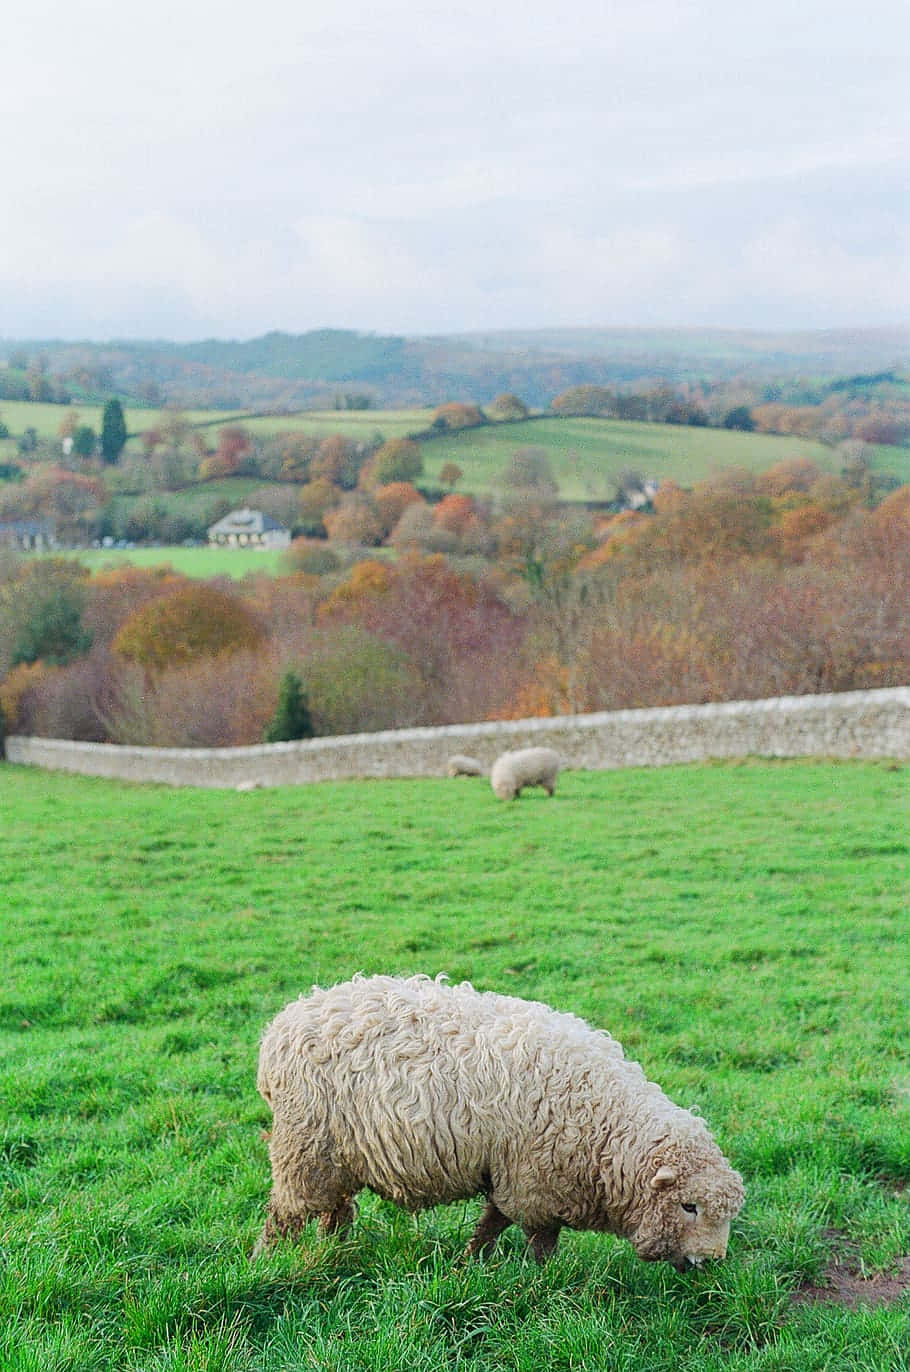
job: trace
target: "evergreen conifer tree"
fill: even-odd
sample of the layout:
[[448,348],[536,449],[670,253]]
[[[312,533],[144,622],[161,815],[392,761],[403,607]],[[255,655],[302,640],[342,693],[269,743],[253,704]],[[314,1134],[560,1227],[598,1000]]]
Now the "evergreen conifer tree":
[[300,677],[290,669],[283,676],[280,682],[276,712],[265,733],[265,742],[270,743],[313,737],[313,728],[305,692]]
[[115,398],[106,402],[103,412],[101,436],[102,455],[105,462],[111,464],[116,463],[127,441],[127,428],[120,401]]

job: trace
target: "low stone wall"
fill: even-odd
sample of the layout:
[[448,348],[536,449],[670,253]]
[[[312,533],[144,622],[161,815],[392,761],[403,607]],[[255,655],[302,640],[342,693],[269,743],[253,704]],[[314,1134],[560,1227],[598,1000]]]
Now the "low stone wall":
[[444,775],[448,757],[457,753],[472,755],[488,770],[499,753],[507,749],[542,744],[558,749],[568,768],[596,770],[636,766],[650,766],[753,755],[773,757],[819,756],[910,760],[910,687],[869,691],[639,710],[394,731],[227,749],[189,749],[115,746],[22,736],[8,737],[5,751],[10,762],[124,780],[210,787],[268,786],[343,779]]

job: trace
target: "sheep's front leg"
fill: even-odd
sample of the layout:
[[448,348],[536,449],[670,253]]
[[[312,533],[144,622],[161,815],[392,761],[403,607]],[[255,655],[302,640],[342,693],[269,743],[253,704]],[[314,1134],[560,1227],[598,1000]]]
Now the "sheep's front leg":
[[498,1237],[512,1222],[492,1201],[488,1202],[465,1251],[467,1256],[487,1256],[492,1250]]
[[351,1227],[357,1215],[357,1203],[353,1197],[347,1195],[332,1210],[321,1213],[319,1221],[320,1229],[323,1234],[343,1233]]
[[524,1231],[535,1260],[541,1264],[546,1262],[556,1251],[561,1227],[558,1223],[554,1225],[531,1228],[525,1227]]

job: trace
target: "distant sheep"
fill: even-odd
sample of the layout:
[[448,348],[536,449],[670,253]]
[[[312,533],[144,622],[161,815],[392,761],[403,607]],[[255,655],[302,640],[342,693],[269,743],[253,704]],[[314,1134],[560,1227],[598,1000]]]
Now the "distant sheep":
[[448,759],[446,770],[449,777],[466,776],[481,776],[485,773],[483,766],[477,759],[464,755],[454,755]]
[[281,1236],[298,1235],[307,1220],[318,1215],[325,1233],[346,1228],[356,1216],[355,1195],[365,1187],[411,1211],[483,1194],[487,1203],[466,1251],[484,1255],[508,1225],[520,1224],[539,1262],[555,1251],[561,1228],[609,1232],[629,1239],[641,1259],[667,1261],[680,1268],[725,1255],[731,1221],[743,1203],[742,1179],[728,1164],[701,1118],[673,1104],[609,1035],[544,1005],[417,976],[405,979],[377,975],[313,992],[287,1006],[266,1029],[259,1054],[258,1089],[274,1113],[270,1144],[273,1185],[265,1223],[254,1257]]
[[498,799],[509,800],[518,797],[523,789],[532,786],[541,786],[551,797],[554,792],[561,761],[559,754],[555,750],[545,747],[532,747],[524,749],[509,751],[500,755],[493,765],[490,777],[492,788]]

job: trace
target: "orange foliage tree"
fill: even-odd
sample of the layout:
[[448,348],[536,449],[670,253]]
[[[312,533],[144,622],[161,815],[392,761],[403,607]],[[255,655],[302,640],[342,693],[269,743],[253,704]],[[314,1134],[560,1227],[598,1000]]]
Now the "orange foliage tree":
[[239,597],[207,583],[194,583],[167,596],[160,597],[137,610],[126,620],[113,641],[113,649],[121,657],[148,669],[159,670],[192,662],[202,658],[260,646],[266,636],[258,618]]
[[412,505],[425,503],[422,496],[410,482],[400,481],[376,487],[373,492],[373,499],[382,529],[383,536],[387,537],[397,524],[405,510]]
[[479,426],[486,422],[485,417],[481,409],[475,405],[459,402],[449,402],[436,408],[430,425],[435,429],[451,431]]
[[373,547],[382,541],[382,529],[379,517],[372,501],[360,493],[350,493],[345,495],[337,506],[324,512],[323,522],[330,539],[341,543]]
[[423,471],[423,459],[419,444],[410,438],[395,438],[383,443],[361,471],[360,484],[369,488],[401,482],[413,482]]
[[204,458],[199,466],[199,476],[204,480],[236,474],[252,450],[252,441],[248,432],[242,426],[232,425],[219,430],[216,452],[210,456]]

